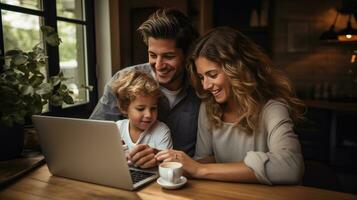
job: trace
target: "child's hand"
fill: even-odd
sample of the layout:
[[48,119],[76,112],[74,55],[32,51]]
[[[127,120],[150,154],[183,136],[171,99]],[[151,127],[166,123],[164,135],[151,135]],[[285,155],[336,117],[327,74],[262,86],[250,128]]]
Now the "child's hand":
[[128,165],[131,165],[132,164],[129,156],[129,152],[130,152],[127,144],[124,144],[126,143],[122,140],[123,149],[125,154],[125,155]]
[[157,152],[157,150],[153,148],[146,144],[138,144],[130,151],[129,156],[129,160],[135,165],[133,166],[138,166],[142,168],[150,168],[158,165],[155,158],[154,157]]

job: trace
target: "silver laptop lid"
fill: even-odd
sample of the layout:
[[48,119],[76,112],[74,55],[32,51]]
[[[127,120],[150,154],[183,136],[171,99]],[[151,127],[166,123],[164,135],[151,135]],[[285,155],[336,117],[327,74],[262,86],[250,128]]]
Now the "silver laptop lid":
[[133,184],[125,156],[122,146],[119,130],[115,122],[108,121],[54,117],[34,115],[32,119],[39,137],[42,149],[49,169],[52,174],[69,178],[95,183],[115,187],[130,190],[135,189],[148,182],[155,179],[157,176],[148,179],[137,183]]

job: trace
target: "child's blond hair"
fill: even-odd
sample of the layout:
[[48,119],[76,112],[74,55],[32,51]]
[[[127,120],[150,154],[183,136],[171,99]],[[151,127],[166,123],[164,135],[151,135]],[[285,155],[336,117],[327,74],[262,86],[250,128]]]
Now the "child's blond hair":
[[126,115],[129,104],[138,96],[148,96],[157,97],[158,99],[162,96],[162,92],[160,91],[160,87],[156,80],[147,73],[142,71],[136,70],[131,70],[126,72],[117,79],[111,86],[112,90],[115,92],[118,102],[118,106],[120,111]]

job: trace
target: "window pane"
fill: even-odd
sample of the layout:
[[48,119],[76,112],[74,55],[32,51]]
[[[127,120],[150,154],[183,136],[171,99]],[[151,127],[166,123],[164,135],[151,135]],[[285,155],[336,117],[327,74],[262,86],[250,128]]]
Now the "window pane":
[[[15,49],[19,49],[23,51],[31,51],[34,46],[40,44],[43,49],[42,35],[40,29],[40,22],[43,20],[39,17],[34,15],[25,14],[16,12],[1,10],[2,14],[4,46],[5,52],[9,50]],[[47,79],[47,68],[44,67],[39,70],[45,75]],[[48,105],[43,107],[43,112],[49,111]]]
[[4,44],[5,51],[12,49],[20,49],[26,51],[31,50],[36,44],[40,43],[41,33],[40,28],[40,18],[37,16],[8,11],[2,11],[2,15]]
[[57,8],[57,14],[58,16],[68,18],[82,20],[83,18],[83,7],[82,0],[57,0],[56,6]]
[[33,9],[40,10],[41,8],[40,0],[0,0],[1,3],[3,3],[17,6],[22,7]]
[[[69,88],[74,91],[75,105],[85,103],[89,101],[88,91],[80,86],[88,85],[87,76],[87,66],[85,60],[86,55],[85,46],[85,37],[84,26],[65,22],[58,22],[59,35],[62,41],[59,47],[60,59],[60,68],[63,72],[65,77],[71,78],[65,82]],[[66,107],[72,106],[74,105],[66,105]]]

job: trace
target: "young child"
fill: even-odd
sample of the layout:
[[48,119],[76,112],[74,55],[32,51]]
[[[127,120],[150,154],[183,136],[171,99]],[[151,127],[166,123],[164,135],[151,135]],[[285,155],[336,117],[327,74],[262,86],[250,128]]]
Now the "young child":
[[142,71],[135,70],[131,70],[118,78],[111,86],[116,95],[119,109],[121,113],[127,117],[128,119],[116,121],[122,138],[129,151],[137,144],[147,144],[151,147],[159,150],[170,149],[172,148],[172,143],[170,131],[168,127],[164,123],[157,120],[157,104],[159,99],[162,95],[157,82],[148,74]]

